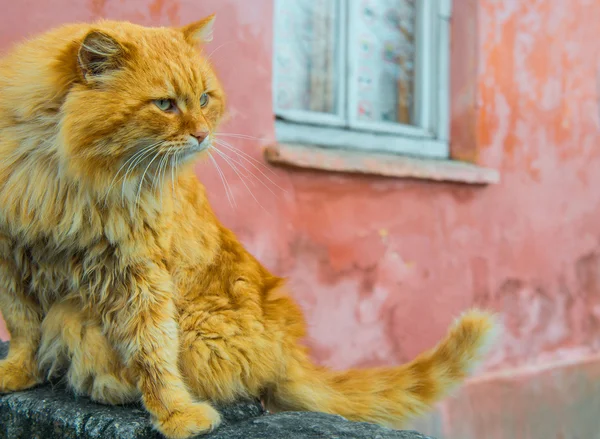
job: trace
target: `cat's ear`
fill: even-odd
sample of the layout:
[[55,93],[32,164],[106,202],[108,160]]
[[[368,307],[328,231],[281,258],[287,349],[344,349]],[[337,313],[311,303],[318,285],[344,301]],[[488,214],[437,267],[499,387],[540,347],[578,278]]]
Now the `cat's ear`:
[[103,74],[121,67],[125,50],[114,38],[100,31],[93,30],[86,35],[78,50],[78,64],[85,79],[95,76],[99,76]]
[[188,43],[194,46],[212,41],[213,39],[213,32],[216,15],[213,14],[199,21],[187,25],[180,29]]

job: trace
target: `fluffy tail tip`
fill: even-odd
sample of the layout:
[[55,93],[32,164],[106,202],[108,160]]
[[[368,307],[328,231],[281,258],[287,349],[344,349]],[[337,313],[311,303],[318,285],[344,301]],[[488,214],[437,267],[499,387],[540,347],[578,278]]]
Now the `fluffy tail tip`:
[[478,309],[471,309],[462,314],[455,322],[450,331],[451,337],[458,343],[463,345],[468,358],[464,359],[468,365],[468,374],[472,373],[475,368],[479,366],[491,349],[499,339],[502,331],[500,322],[498,316],[494,313]]

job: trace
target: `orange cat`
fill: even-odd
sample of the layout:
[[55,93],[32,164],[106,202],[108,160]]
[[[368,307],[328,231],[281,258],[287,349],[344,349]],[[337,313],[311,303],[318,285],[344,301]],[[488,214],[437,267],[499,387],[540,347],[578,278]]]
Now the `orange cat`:
[[283,280],[269,273],[215,217],[192,168],[193,160],[209,149],[226,102],[219,81],[199,48],[211,38],[213,16],[183,28],[146,28],[122,22],[67,25],[21,45],[0,60],[0,307],[12,336],[9,356],[0,362],[0,392],[11,392],[38,384],[46,373],[64,371],[73,390],[103,403],[119,403],[141,398],[159,431],[170,438],[184,438],[216,428],[221,418],[210,402],[226,402],[242,397],[262,397],[273,410],[308,410],[339,414],[348,418],[396,426],[428,408],[464,378],[481,356],[495,325],[491,316],[476,310],[462,316],[438,346],[401,367],[335,372],[314,366],[299,341],[305,336],[305,324],[299,307],[286,294]]

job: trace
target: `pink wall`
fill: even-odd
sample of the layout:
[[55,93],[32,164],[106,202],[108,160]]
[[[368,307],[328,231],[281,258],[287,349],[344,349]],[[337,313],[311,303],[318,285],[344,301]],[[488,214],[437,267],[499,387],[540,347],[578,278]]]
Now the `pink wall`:
[[507,328],[502,357],[511,363],[545,361],[550,359],[573,360],[590,352],[597,352],[600,345],[600,97],[600,41],[598,34],[600,3],[586,0],[564,2],[549,0],[539,1],[534,5],[516,0],[500,2],[482,1],[479,12],[478,115],[477,135],[482,162],[502,170],[503,184],[490,191],[488,195],[494,207],[488,212],[494,229],[485,245],[488,249],[486,257],[472,266],[471,271],[476,295],[484,303],[490,303],[504,312]]
[[[295,296],[307,312],[314,355],[321,363],[336,367],[393,364],[406,360],[438,340],[453,317],[474,304],[489,306],[502,312],[507,329],[506,337],[490,358],[489,368],[536,363],[552,358],[577,359],[600,345],[600,136],[597,82],[600,54],[597,25],[600,21],[600,5],[592,0],[522,2],[518,0],[455,0],[453,38],[453,154],[501,170],[502,184],[483,187],[278,169],[272,178],[284,191],[253,170],[276,194],[259,185],[250,186],[260,205],[252,198],[232,171],[226,171],[239,205],[230,209],[217,174],[207,163],[197,169],[221,218],[236,231],[248,248],[272,270],[288,277]],[[230,121],[222,131],[272,139],[271,74],[272,0],[147,1],[143,0],[68,1],[8,1],[0,18],[0,50],[22,37],[67,21],[88,20],[101,16],[131,20],[144,24],[182,24],[215,11],[218,15],[213,58],[230,96]],[[262,141],[236,141],[232,143],[259,159]]]

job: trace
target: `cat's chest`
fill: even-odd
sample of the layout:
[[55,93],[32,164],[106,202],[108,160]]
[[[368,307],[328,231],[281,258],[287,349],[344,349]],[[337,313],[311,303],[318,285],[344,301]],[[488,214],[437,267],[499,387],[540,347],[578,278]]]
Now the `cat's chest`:
[[78,294],[83,289],[87,288],[89,281],[90,270],[95,270],[99,267],[104,267],[114,265],[115,255],[112,249],[91,256],[90,250],[62,249],[49,246],[43,242],[20,246],[15,249],[15,255],[19,263],[20,274],[24,282],[24,286],[32,296],[36,297],[46,312],[53,303],[69,295]]

